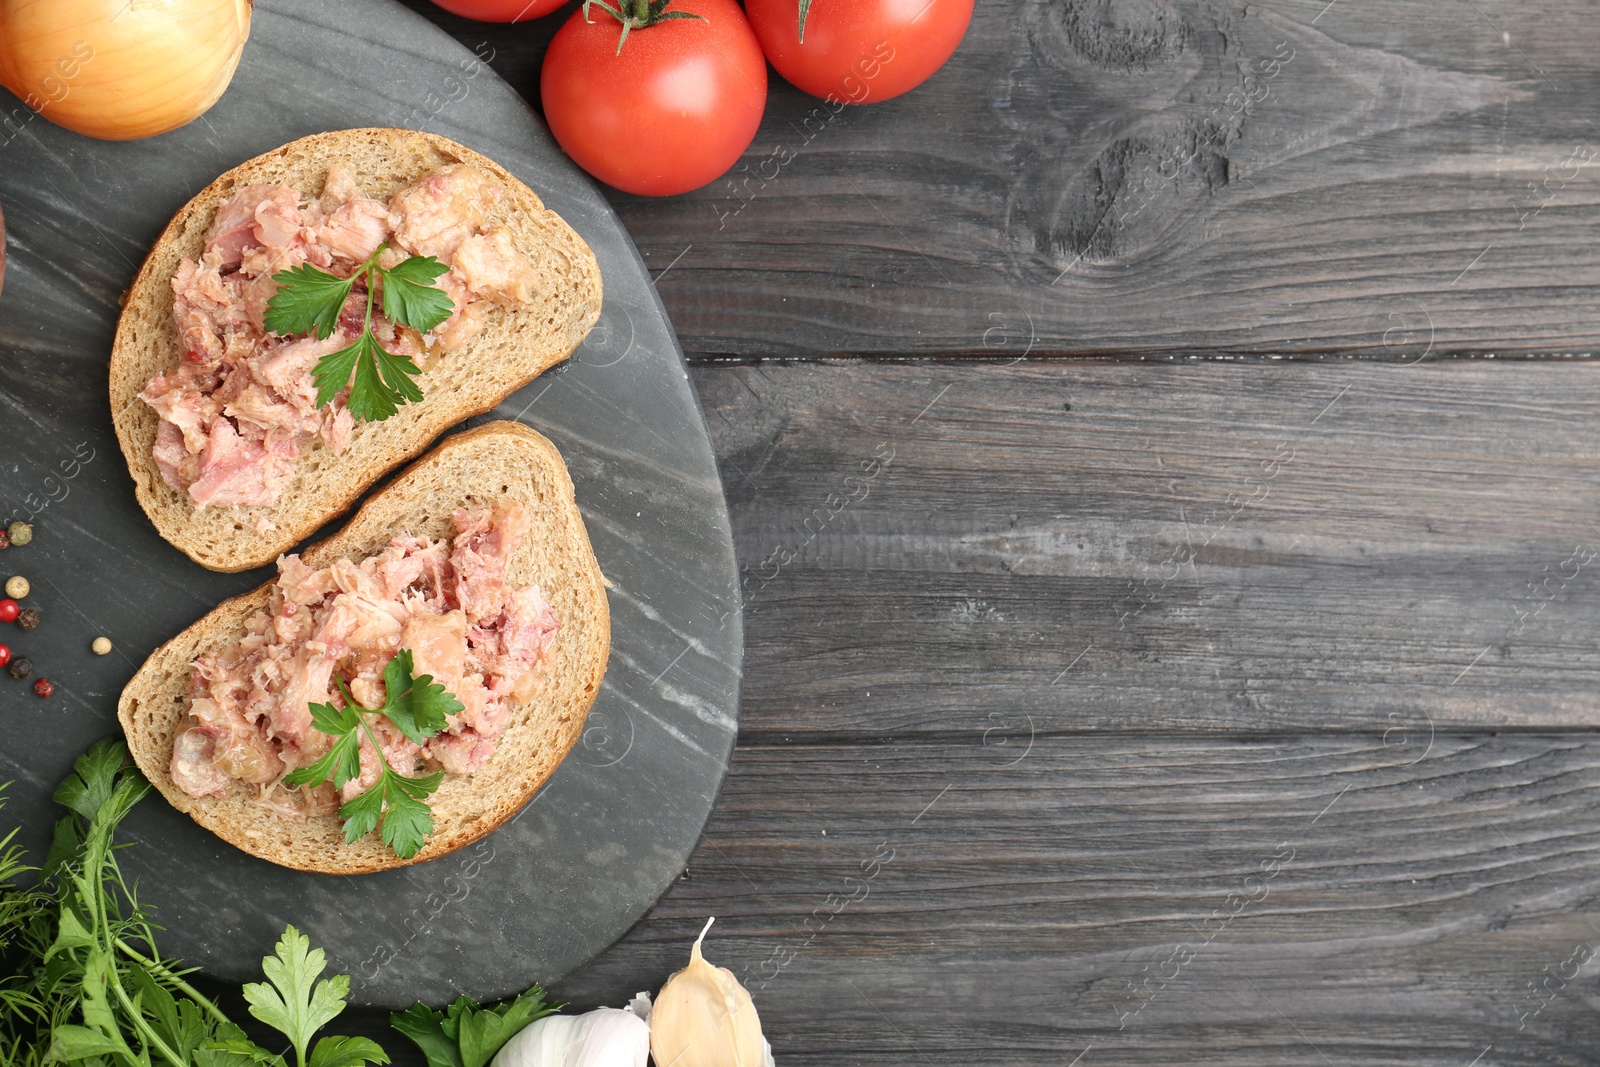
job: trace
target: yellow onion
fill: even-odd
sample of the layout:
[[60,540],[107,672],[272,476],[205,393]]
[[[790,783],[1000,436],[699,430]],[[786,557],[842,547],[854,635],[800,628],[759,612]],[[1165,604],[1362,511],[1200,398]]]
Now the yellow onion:
[[[252,0],[0,0],[0,82],[29,108],[60,125],[86,135],[109,140],[130,140],[167,132],[198,118],[222,96],[234,73],[249,31]],[[5,115],[0,139],[7,138],[27,113]]]

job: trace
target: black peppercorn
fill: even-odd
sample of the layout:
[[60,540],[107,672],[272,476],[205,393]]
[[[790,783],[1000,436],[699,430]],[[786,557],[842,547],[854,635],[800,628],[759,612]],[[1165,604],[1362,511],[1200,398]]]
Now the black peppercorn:
[[27,608],[20,612],[16,621],[17,626],[24,632],[31,631],[39,625],[41,620],[39,611],[34,608]]
[[33,665],[30,659],[26,657],[17,657],[9,664],[8,669],[11,676],[16,679],[25,679],[32,673]]

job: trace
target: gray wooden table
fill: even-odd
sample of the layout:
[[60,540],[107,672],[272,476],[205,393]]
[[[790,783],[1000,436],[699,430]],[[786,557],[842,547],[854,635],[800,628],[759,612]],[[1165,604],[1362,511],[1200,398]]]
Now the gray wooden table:
[[[613,195],[691,356],[731,507],[747,601],[747,680],[734,766],[691,869],[644,922],[556,991],[583,1006],[619,1002],[675,970],[705,915],[719,916],[708,955],[745,978],[782,1064],[1594,1063],[1600,1034],[1600,740],[1600,378],[1592,361],[1600,277],[1600,34],[1586,8],[1464,0],[1401,7],[1351,0],[1243,4],[982,0],[962,50],[932,82],[901,99],[807,123],[817,103],[775,79],[762,131],[731,179],[669,201]],[[561,18],[511,28],[472,24],[411,0],[536,101],[538,58]],[[749,179],[783,145],[796,153],[772,180]]]

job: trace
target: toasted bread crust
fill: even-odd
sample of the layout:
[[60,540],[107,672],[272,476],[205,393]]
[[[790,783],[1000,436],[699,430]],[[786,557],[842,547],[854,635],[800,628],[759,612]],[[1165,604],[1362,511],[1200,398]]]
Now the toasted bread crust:
[[[341,513],[380,477],[425,449],[439,433],[469,417],[489,411],[536,376],[569,356],[598,318],[603,294],[598,266],[588,245],[528,187],[488,158],[444,137],[408,130],[369,127],[303,137],[220,175],[176,214],[150,252],[125,297],[110,361],[110,398],[114,426],[141,505],[164,538],[209,570],[233,572],[263,566]],[[330,162],[346,166],[368,195],[384,199],[442,165],[467,162],[496,176],[509,194],[495,213],[539,274],[537,303],[532,309],[493,309],[487,327],[460,350],[443,356],[417,379],[425,397],[382,422],[357,424],[346,452],[337,457],[317,443],[306,446],[292,478],[273,505],[193,508],[186,494],[166,484],[152,455],[160,418],[138,395],[152,376],[175,367],[182,356],[172,311],[171,281],[182,258],[198,258],[218,207],[239,188],[256,183],[284,183],[310,196],[320,193]]]
[[508,724],[488,765],[469,777],[448,776],[431,800],[437,828],[412,861],[400,860],[374,833],[347,845],[337,816],[289,820],[252,800],[256,787],[236,783],[225,797],[190,797],[177,788],[169,773],[174,738],[187,722],[187,694],[192,662],[200,653],[239,640],[249,617],[266,606],[271,582],[222,604],[151,655],[122,692],[117,713],[137,765],[170,803],[225,840],[258,857],[293,869],[330,874],[367,873],[437,858],[478,839],[508,819],[530,799],[577,740],[601,682],[609,650],[609,613],[603,578],[576,505],[571,480],[557,450],[546,438],[517,423],[497,422],[450,437],[369,499],[341,531],[309,548],[302,558],[316,568],[340,558],[361,559],[380,551],[399,533],[446,537],[453,533],[452,512],[462,506],[487,506],[504,495],[521,502],[533,518],[532,528],[508,565],[508,585],[538,583],[562,624],[540,693],[531,701],[512,704]]

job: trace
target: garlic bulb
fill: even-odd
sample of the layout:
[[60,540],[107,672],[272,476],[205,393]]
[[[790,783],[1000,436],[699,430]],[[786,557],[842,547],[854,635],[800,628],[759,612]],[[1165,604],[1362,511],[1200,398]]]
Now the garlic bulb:
[[656,1064],[674,1067],[763,1067],[772,1063],[752,998],[729,969],[716,967],[702,959],[701,944],[715,919],[711,919],[694,943],[689,965],[671,977],[657,996],[650,1018],[651,1048]]
[[[253,0],[0,0],[0,82],[35,112],[74,131],[102,139],[125,140],[165,133],[197,118],[219,99],[234,75],[249,29]],[[8,129],[28,116],[19,109],[4,119]]]
[[602,1008],[577,1016],[551,1015],[537,1020],[522,1030],[503,1047],[492,1062],[491,1067],[645,1067],[650,1045],[649,1028],[643,1020],[628,1010]]

